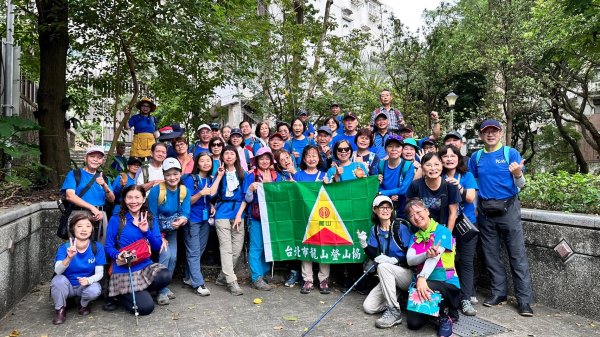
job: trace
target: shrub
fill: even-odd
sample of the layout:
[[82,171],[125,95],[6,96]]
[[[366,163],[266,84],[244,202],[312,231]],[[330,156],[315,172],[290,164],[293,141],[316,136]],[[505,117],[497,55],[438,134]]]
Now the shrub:
[[589,214],[600,214],[600,177],[589,174],[570,174],[564,171],[560,171],[556,173],[544,173],[526,176],[527,182],[525,187],[520,194],[520,198],[524,207],[530,208]]

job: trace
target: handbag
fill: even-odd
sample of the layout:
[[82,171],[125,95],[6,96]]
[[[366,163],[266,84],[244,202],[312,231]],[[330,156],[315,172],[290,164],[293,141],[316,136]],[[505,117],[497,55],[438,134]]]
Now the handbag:
[[414,282],[409,288],[409,293],[407,305],[407,310],[424,314],[432,316],[437,317],[439,316],[440,304],[442,300],[442,295],[437,292],[429,293],[431,300],[422,300],[419,296]]
[[471,222],[469,218],[462,213],[457,219],[454,227],[452,232],[454,237],[463,241],[468,241],[480,233],[479,229]]
[[[119,252],[128,251],[132,253],[133,257],[131,261],[131,265],[133,266],[151,257],[151,247],[148,240],[146,238],[142,238],[134,242],[119,250]],[[117,265],[121,266],[127,264],[124,261],[116,260]]]

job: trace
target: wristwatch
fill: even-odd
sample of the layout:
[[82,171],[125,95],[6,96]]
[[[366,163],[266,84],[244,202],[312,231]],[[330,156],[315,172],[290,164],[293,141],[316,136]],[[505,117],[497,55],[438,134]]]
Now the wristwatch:
[[420,273],[417,275],[417,279],[422,277],[423,278],[427,279],[425,278],[427,278],[425,274],[424,273]]

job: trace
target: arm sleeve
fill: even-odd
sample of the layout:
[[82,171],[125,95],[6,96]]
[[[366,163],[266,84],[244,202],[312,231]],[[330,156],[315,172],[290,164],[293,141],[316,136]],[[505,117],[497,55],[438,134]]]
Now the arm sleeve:
[[375,234],[375,228],[376,227],[372,226],[369,232],[369,236],[367,239],[367,245],[364,249],[365,254],[371,259],[373,260],[378,255],[378,251],[379,243],[376,239]]
[[138,115],[135,115],[133,116],[129,119],[128,124],[130,128],[134,127],[135,123],[137,118],[135,117]]
[[104,266],[102,265],[97,265],[95,268],[95,272],[93,276],[88,277],[90,284],[95,282],[99,282],[103,277],[104,273]]
[[112,185],[112,190],[115,195],[115,196],[121,191],[122,187],[121,183],[119,182],[121,181],[120,176],[117,176],[117,178],[113,180]]
[[516,186],[520,189],[524,187],[526,182],[524,175],[521,176],[521,177],[517,179],[518,178],[513,177],[514,182]]
[[427,258],[421,271],[422,274],[424,274],[426,279],[428,278],[435,268],[437,264],[445,250],[442,246],[438,249],[440,250],[440,254],[433,258]]
[[468,164],[468,170],[473,174],[474,178],[478,178],[477,165],[475,159],[477,156],[477,152],[475,152],[471,157]]
[[76,191],[76,182],[75,180],[73,171],[72,170],[68,172],[61,188],[61,192],[65,193],[67,189],[70,189]]
[[181,208],[182,214],[180,215],[188,219],[190,218],[191,208],[191,192],[190,190],[186,188],[186,194],[182,203]]
[[415,174],[414,165],[411,163],[408,168],[406,175],[403,180],[399,190],[398,194],[402,195],[406,195],[409,187],[413,181]]
[[414,266],[418,265],[422,263],[427,259],[426,252],[419,254],[417,254],[414,248],[409,248],[406,255],[407,259],[407,264],[410,266]]
[[370,165],[369,170],[369,175],[378,175],[379,172],[378,168],[380,160],[376,153],[373,159],[373,160]]
[[160,231],[160,227],[158,221],[158,217],[154,216],[152,222],[153,220],[153,226],[152,224],[151,229],[146,232],[146,236],[150,244],[153,251],[159,251],[162,244],[162,239]]
[[156,218],[158,215],[158,199],[159,185],[156,185],[156,189],[155,187],[152,188],[148,194],[147,201],[148,205],[148,209]]
[[57,275],[61,275],[68,267],[62,264],[63,260],[59,260],[61,261],[56,261],[54,270]]

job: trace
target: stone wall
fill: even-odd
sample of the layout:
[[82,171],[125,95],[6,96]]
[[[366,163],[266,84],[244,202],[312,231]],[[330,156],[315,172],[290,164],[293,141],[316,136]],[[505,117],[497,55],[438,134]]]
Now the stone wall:
[[53,272],[52,265],[55,250],[60,241],[55,234],[59,217],[55,202],[45,202],[0,213],[0,317],[2,317],[9,311],[11,307],[19,301],[40,282],[50,280]]
[[[527,249],[533,280],[535,301],[561,310],[599,320],[597,305],[600,301],[600,292],[594,285],[600,276],[600,217],[586,215],[523,209],[522,217]],[[45,202],[0,213],[0,317],[4,316],[8,310],[40,282],[49,281],[52,275],[54,254],[61,241],[55,235],[59,217],[55,202]],[[567,241],[575,253],[567,263],[563,263],[553,249],[563,238]],[[486,289],[484,275],[478,281],[481,290]],[[485,274],[484,268],[480,267],[478,273]]]
[[[533,280],[534,294],[536,302],[565,311],[598,320],[600,316],[598,312],[598,303],[600,303],[600,290],[595,286],[600,278],[600,225],[600,216],[594,216],[528,209],[522,209],[522,218],[529,261]],[[564,264],[553,249],[564,238],[575,254]]]

